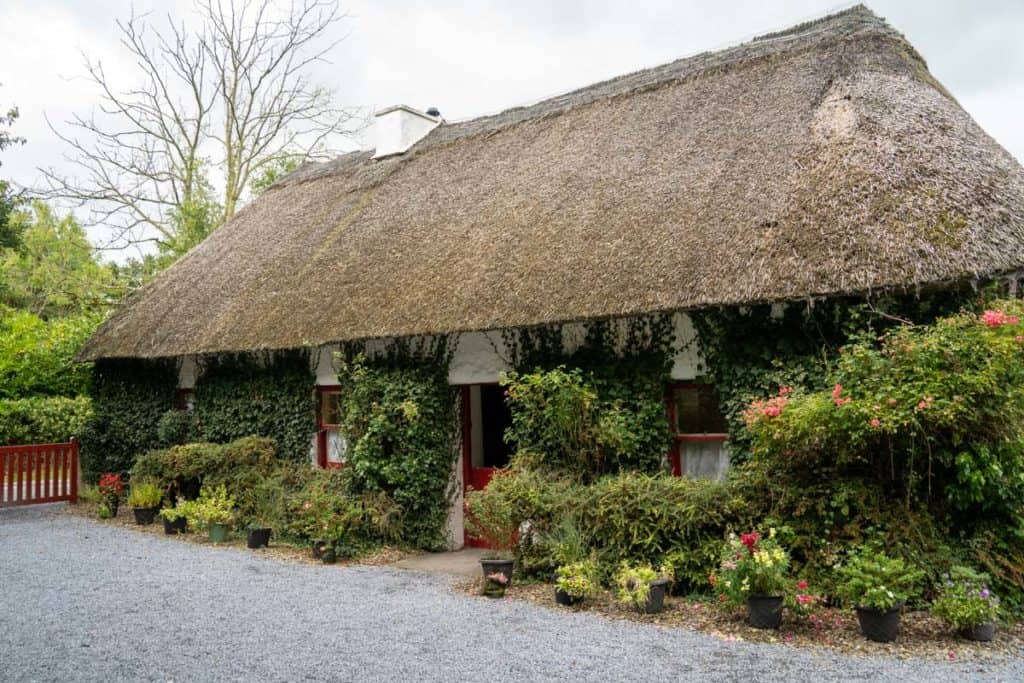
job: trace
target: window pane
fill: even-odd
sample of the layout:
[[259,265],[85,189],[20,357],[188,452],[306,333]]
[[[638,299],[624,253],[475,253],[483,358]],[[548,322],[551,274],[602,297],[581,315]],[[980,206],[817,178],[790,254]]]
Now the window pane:
[[675,391],[676,433],[685,434],[726,433],[727,429],[725,419],[721,412],[717,393],[711,384],[701,384],[677,387]]
[[338,392],[323,392],[321,395],[321,423],[324,425],[338,425],[340,420],[339,401],[339,396]]
[[680,449],[681,467],[683,475],[692,479],[704,479],[719,480],[723,479],[728,469],[729,464],[728,453],[724,442],[717,441],[680,442]]
[[345,462],[345,456],[347,448],[347,443],[342,435],[335,430],[330,430],[326,432],[326,442],[327,446],[326,459],[328,463],[341,463]]

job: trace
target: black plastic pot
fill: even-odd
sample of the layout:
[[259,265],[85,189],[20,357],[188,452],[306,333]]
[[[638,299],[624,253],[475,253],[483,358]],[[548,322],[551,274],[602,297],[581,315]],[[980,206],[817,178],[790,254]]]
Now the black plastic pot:
[[336,552],[333,547],[328,546],[322,550],[320,558],[323,564],[327,565],[331,565],[335,564],[337,560],[337,556]]
[[752,627],[760,629],[779,629],[782,620],[783,596],[750,595],[747,600],[748,621]]
[[903,604],[903,601],[889,610],[884,611],[873,608],[863,607],[857,607],[856,612],[862,633],[867,639],[877,642],[891,642],[895,640],[899,632],[900,615]]
[[165,518],[163,518],[164,531],[166,535],[182,534],[186,533],[187,527],[187,518],[181,517],[171,521]]
[[664,607],[664,602],[668,587],[669,581],[666,579],[659,579],[649,583],[650,589],[647,601],[644,606],[642,611],[647,614],[653,614],[661,612]]
[[481,559],[480,562],[484,578],[491,574],[498,573],[504,574],[507,579],[506,587],[511,586],[515,560],[493,559]]
[[311,550],[312,558],[316,560],[322,559],[322,555],[329,545],[326,539],[313,539],[311,543]]
[[256,549],[262,547],[268,547],[270,538],[272,532],[271,528],[252,528],[248,530],[247,539],[247,547],[251,549]]
[[116,518],[118,513],[119,505],[119,500],[115,497],[107,500],[106,502],[112,518]]
[[574,606],[579,604],[582,602],[583,598],[570,595],[570,594],[560,589],[556,588],[555,591],[555,600],[556,604],[566,606]]
[[153,507],[134,507],[132,508],[136,524],[141,525],[148,525],[153,523],[156,515],[161,507],[155,506]]
[[992,641],[995,635],[995,631],[996,627],[994,622],[987,622],[970,628],[959,630],[959,635],[966,639],[979,642],[988,642]]

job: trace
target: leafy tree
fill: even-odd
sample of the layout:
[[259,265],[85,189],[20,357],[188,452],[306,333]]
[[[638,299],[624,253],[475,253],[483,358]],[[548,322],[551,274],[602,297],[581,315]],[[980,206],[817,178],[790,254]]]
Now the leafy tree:
[[[9,248],[17,246],[20,240],[17,230],[11,227],[9,220],[11,214],[18,205],[21,196],[13,190],[8,182],[0,177],[0,248]],[[4,114],[0,114],[0,152],[12,146],[26,143],[23,137],[15,136],[3,128],[12,126],[20,114],[16,107],[12,107]]]
[[250,192],[252,196],[258,196],[269,187],[301,166],[305,158],[303,154],[289,154],[274,158],[261,169],[259,173],[255,175],[250,182]]
[[76,396],[85,392],[89,385],[91,371],[88,365],[74,362],[74,355],[96,328],[103,317],[95,313],[47,321],[27,311],[8,311],[0,319],[0,399],[19,399],[40,396]]
[[11,216],[11,225],[20,236],[21,248],[0,250],[0,302],[10,307],[25,309],[43,318],[72,315],[98,310],[111,303],[114,290],[114,276],[110,267],[97,262],[84,230],[71,214],[59,218],[44,202],[34,201],[30,210],[18,210]]

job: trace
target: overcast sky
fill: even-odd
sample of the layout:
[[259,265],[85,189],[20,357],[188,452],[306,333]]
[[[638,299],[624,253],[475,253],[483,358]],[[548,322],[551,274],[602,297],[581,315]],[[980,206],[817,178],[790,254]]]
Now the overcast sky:
[[[343,4],[350,16],[338,30],[349,35],[336,49],[331,64],[318,67],[315,79],[336,91],[340,103],[371,108],[401,103],[424,109],[435,105],[447,119],[460,119],[527,103],[599,80],[695,53],[735,44],[763,32],[780,29],[849,6],[825,0],[649,0],[605,1],[563,0],[472,1],[352,0]],[[44,114],[57,123],[76,111],[86,114],[98,102],[95,90],[82,79],[82,52],[102,61],[109,74],[130,86],[134,77],[118,50],[115,19],[127,17],[131,8],[187,18],[192,4],[187,0],[0,0],[0,110],[15,103],[22,112],[15,132],[28,138],[28,145],[4,153],[2,174],[27,187],[41,182],[36,166],[61,167],[63,148],[45,123]],[[906,35],[927,61],[931,71],[990,134],[1020,160],[1024,158],[1024,0],[878,0],[867,5]]]

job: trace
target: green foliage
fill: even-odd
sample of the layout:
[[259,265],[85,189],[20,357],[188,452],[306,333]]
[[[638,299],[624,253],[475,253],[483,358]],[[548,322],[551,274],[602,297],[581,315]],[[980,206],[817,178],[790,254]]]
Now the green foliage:
[[616,587],[616,597],[621,603],[639,610],[643,611],[650,595],[650,583],[666,577],[647,564],[631,564],[624,561],[615,575],[614,580]]
[[11,229],[17,231],[20,241],[17,249],[0,250],[0,303],[28,311],[45,319],[61,316],[77,316],[100,313],[113,301],[112,295],[116,288],[113,270],[98,260],[84,230],[71,213],[59,218],[49,206],[36,200],[28,210],[14,212],[9,218]]
[[189,411],[177,409],[173,409],[165,412],[160,418],[157,424],[157,436],[161,445],[167,446],[180,445],[196,439],[198,435],[198,427],[194,415]]
[[66,442],[73,436],[80,436],[85,425],[92,415],[92,402],[86,395],[73,398],[63,397],[42,397],[8,400],[0,400],[0,445],[11,444],[32,444]]
[[767,537],[762,537],[757,531],[737,537],[734,533],[730,533],[721,551],[721,564],[712,579],[716,592],[735,604],[742,604],[749,596],[785,596],[787,589],[787,578],[790,561],[789,554],[776,539],[775,529],[771,528]]
[[197,501],[187,501],[179,505],[188,521],[189,526],[195,529],[207,529],[214,524],[229,524],[233,521],[235,500],[228,492],[225,484],[215,486],[203,486]]
[[269,187],[301,166],[307,155],[300,153],[294,154],[283,154],[264,160],[262,166],[254,173],[249,186],[250,194],[254,197],[259,196]]
[[[14,248],[20,246],[20,236],[18,228],[10,225],[9,218],[11,213],[17,208],[21,201],[19,194],[13,191],[10,185],[6,180],[0,179],[0,250]],[[0,114],[0,152],[12,146],[25,143],[25,138],[14,135],[4,128],[12,126],[19,116],[18,107],[11,107],[4,113]]]
[[84,476],[90,481],[95,481],[101,472],[130,470],[137,457],[159,445],[157,426],[161,417],[171,406],[178,377],[177,361],[166,359],[149,360],[141,359],[104,359],[94,363],[91,391],[94,413],[81,434],[81,453]]
[[350,476],[347,470],[318,470],[310,469],[301,476],[301,483],[288,494],[287,523],[286,531],[293,537],[306,540],[321,538],[329,541],[332,546],[343,549],[342,555],[351,555],[377,544],[399,542],[402,538],[403,513],[400,507],[383,491],[352,493]]
[[839,587],[839,595],[851,605],[887,611],[916,595],[923,576],[921,571],[907,565],[901,558],[893,558],[868,548],[862,548],[837,567],[837,572],[840,579]]
[[149,508],[159,506],[163,499],[163,490],[156,484],[150,481],[141,481],[133,479],[127,501],[129,506],[141,508]]
[[263,356],[252,354],[225,354],[205,359],[196,387],[194,413],[204,439],[214,442],[224,443],[250,435],[266,436],[275,440],[280,458],[297,462],[308,460],[311,446],[311,438],[315,431],[314,401],[312,389],[314,378],[310,365],[308,352],[302,351],[277,352]]
[[457,420],[455,393],[447,383],[447,345],[443,340],[435,349],[397,349],[383,357],[367,360],[359,356],[338,357],[340,431],[347,444],[346,459],[352,493],[358,494],[382,491],[392,498],[403,512],[402,540],[411,546],[437,550],[445,546],[444,529],[452,496],[451,475],[456,458]]
[[465,514],[464,519],[465,527],[469,535],[481,541],[495,552],[498,557],[509,555],[516,544],[519,529],[519,525],[508,500],[501,496],[486,495],[486,491],[478,491],[470,489],[466,493],[464,507]]
[[593,560],[585,560],[561,566],[556,569],[555,576],[555,583],[557,588],[572,598],[583,600],[598,594],[600,590],[597,565]]
[[90,384],[90,366],[74,362],[74,355],[100,323],[100,317],[93,315],[55,319],[48,322],[27,311],[0,310],[0,399],[14,399],[41,396],[76,396],[87,392]]
[[1000,606],[998,597],[992,593],[987,584],[987,577],[966,567],[954,567],[932,605],[932,612],[958,631],[967,630],[996,620],[999,614]]
[[[516,370],[502,377],[508,389],[513,423],[505,438],[516,446],[524,463],[554,472],[564,471],[587,481],[606,473],[633,469],[653,473],[663,468],[663,454],[668,451],[671,436],[664,406],[664,387],[672,362],[674,337],[671,317],[658,315],[628,320],[594,322],[583,325],[583,337],[578,345],[565,338],[562,325],[504,332],[503,338]],[[566,346],[578,347],[569,354]]]
[[222,223],[224,209],[218,201],[213,186],[209,181],[203,164],[194,164],[195,168],[190,171],[192,182],[189,193],[169,212],[169,225],[165,236],[158,243],[160,266],[166,267],[204,239]]

